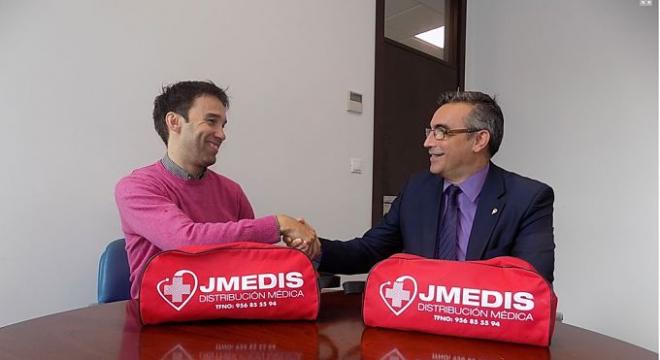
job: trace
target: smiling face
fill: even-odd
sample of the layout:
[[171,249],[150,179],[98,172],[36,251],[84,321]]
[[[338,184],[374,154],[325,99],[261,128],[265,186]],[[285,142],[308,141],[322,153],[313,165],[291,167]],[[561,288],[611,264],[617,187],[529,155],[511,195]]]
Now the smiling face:
[[216,157],[220,146],[226,138],[224,127],[227,121],[226,108],[220,100],[213,96],[203,95],[196,98],[188,112],[188,122],[182,115],[171,112],[167,114],[166,119],[170,133],[170,138],[168,142],[168,154],[172,160],[189,173],[196,176],[200,174],[209,166],[213,165],[216,161]]
[[[464,133],[451,135],[442,140],[436,140],[432,132],[425,138],[424,147],[428,150],[430,157],[430,172],[439,175],[452,183],[457,184],[463,181],[487,164],[489,160],[486,148],[489,138],[488,131],[484,130],[470,134]],[[440,107],[435,113],[430,123],[431,128],[443,127],[448,130],[469,128],[465,120],[472,110],[473,105],[465,103],[449,103]]]

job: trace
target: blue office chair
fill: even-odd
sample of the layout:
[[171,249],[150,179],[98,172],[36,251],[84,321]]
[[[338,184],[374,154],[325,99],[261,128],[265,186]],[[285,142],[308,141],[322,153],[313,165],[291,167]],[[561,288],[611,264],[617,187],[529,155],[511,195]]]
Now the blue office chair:
[[99,263],[97,294],[98,303],[107,303],[131,299],[130,292],[131,284],[129,278],[129,266],[125,249],[125,239],[118,239],[109,243],[101,255]]

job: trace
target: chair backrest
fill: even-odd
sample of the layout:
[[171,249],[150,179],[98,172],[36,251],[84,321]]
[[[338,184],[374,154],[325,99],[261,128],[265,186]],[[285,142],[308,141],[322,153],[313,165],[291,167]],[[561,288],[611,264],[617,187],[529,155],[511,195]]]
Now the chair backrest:
[[124,239],[118,239],[109,243],[101,255],[99,263],[97,293],[97,297],[98,303],[106,303],[131,299],[130,292],[131,284],[129,278],[129,268]]

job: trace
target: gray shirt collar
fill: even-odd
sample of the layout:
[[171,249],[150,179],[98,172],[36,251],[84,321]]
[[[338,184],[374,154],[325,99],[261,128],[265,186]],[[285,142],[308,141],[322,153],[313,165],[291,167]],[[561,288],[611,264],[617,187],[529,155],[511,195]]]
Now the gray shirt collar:
[[199,180],[205,175],[206,168],[199,177],[195,177],[187,172],[168,157],[167,152],[161,160],[162,165],[173,175],[181,179],[186,180]]

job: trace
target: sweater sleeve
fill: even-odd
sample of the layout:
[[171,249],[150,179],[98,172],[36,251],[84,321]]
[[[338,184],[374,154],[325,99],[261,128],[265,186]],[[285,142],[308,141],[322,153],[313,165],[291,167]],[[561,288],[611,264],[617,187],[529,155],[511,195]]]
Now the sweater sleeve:
[[196,245],[242,241],[249,241],[269,243],[279,242],[279,234],[275,216],[270,216],[254,219],[254,215],[245,195],[241,193],[241,213],[238,221],[210,223],[196,223],[178,207],[167,195],[163,190],[143,179],[127,177],[121,180],[117,185],[115,191],[115,198],[120,214],[123,229],[126,234],[132,233],[145,238],[162,250],[174,249],[189,245]]

